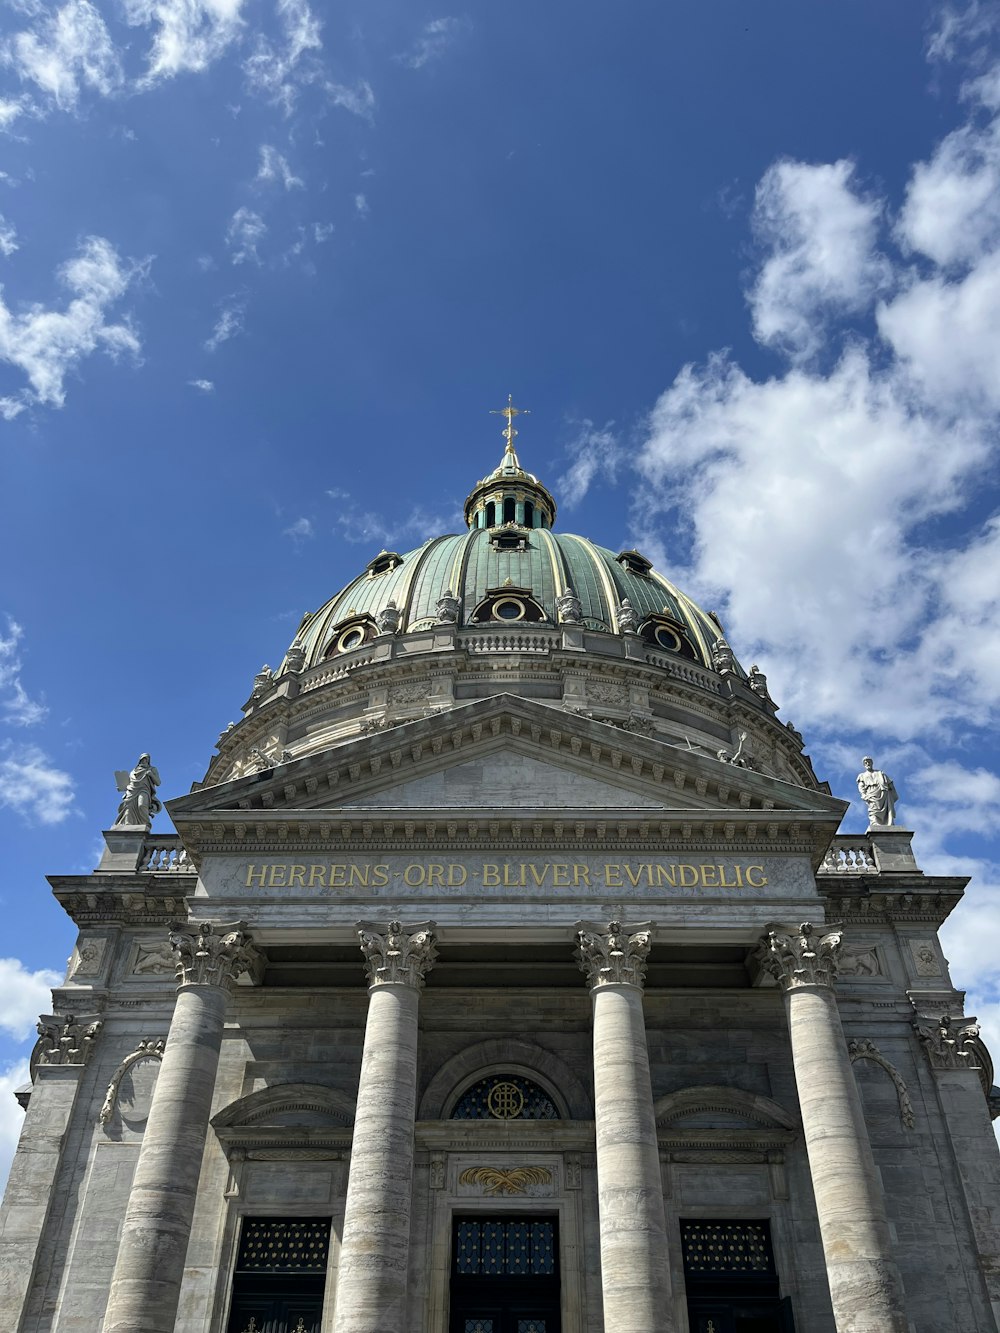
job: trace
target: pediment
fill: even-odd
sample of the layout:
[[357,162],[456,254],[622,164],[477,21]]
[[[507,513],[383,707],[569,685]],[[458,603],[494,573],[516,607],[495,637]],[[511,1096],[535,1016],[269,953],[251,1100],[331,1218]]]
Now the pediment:
[[211,1124],[227,1153],[236,1148],[272,1154],[321,1147],[342,1146],[350,1143],[354,1116],[354,1105],[344,1093],[321,1085],[297,1083],[272,1085],[249,1094],[228,1105],[213,1118]]
[[346,816],[353,811],[407,812],[488,811],[634,811],[712,814],[719,818],[794,815],[823,820],[831,837],[848,805],[826,794],[745,769],[540,702],[507,694],[457,706],[437,715],[366,734],[262,772],[203,789],[169,803],[168,809],[179,829],[201,819],[244,811],[264,814],[324,812]]
[[796,1121],[782,1106],[773,1100],[742,1089],[719,1085],[698,1085],[674,1092],[658,1099],[654,1107],[658,1139],[661,1147],[670,1149],[675,1160],[690,1160],[688,1154],[750,1154],[767,1155],[781,1150],[796,1137]]

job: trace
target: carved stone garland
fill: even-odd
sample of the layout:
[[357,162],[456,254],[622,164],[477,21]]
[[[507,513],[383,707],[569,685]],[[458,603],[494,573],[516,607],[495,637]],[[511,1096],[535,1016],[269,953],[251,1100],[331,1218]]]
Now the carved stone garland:
[[591,988],[612,984],[629,984],[642,989],[651,945],[651,931],[649,923],[626,927],[619,921],[611,921],[606,928],[592,923],[581,923],[577,933],[578,946],[574,955]]
[[437,954],[432,922],[425,922],[405,929],[399,921],[391,921],[386,930],[379,924],[364,922],[358,924],[358,935],[365,962],[369,986],[396,984],[408,985],[418,990],[423,988],[426,974],[434,964]]
[[99,1113],[99,1121],[103,1126],[109,1124],[114,1114],[121,1082],[127,1072],[135,1065],[144,1060],[151,1059],[157,1062],[161,1061],[165,1043],[164,1039],[141,1040],[136,1049],[125,1058],[116,1070],[109,1084],[104,1102]]
[[861,1060],[867,1060],[880,1066],[890,1077],[896,1090],[901,1120],[904,1126],[911,1130],[915,1128],[915,1115],[905,1082],[895,1067],[879,1050],[875,1043],[868,1039],[850,1040],[849,1052],[852,1063]]

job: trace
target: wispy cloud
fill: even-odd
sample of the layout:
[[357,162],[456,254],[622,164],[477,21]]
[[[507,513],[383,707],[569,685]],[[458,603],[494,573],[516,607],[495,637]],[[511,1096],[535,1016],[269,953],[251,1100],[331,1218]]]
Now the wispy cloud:
[[561,502],[570,508],[579,503],[586,495],[595,481],[600,478],[614,484],[618,465],[622,457],[622,450],[611,422],[598,429],[590,420],[580,421],[578,434],[566,449],[572,462],[559,480],[557,489]]
[[[23,82],[33,85],[41,96],[43,107],[52,106],[65,111],[74,111],[83,92],[88,89],[107,97],[122,88],[124,76],[120,59],[101,14],[88,0],[69,0],[62,7],[51,10],[40,9],[32,27],[8,37],[0,47],[0,59],[15,71]],[[29,104],[6,103],[11,119],[28,108]]]
[[357,193],[354,198],[355,208],[357,215],[362,219],[367,218],[370,212],[370,208],[365,193]]
[[70,297],[63,310],[51,309],[35,303],[19,313],[8,308],[0,293],[0,360],[22,371],[29,384],[19,393],[0,399],[0,416],[10,419],[31,406],[62,407],[65,400],[65,380],[69,371],[98,349],[115,358],[122,356],[139,357],[140,341],[128,318],[114,324],[107,321],[107,311],[119,301],[136,278],[145,273],[149,262],[123,261],[110,241],[97,236],[86,238],[75,257],[62,266],[57,275]]
[[0,252],[7,258],[19,248],[16,230],[13,225],[9,224],[1,214],[0,216]]
[[15,726],[30,726],[41,722],[47,714],[48,708],[40,701],[30,698],[22,683],[21,677],[22,667],[19,650],[24,633],[22,626],[8,616],[6,633],[0,631],[0,719]]
[[276,6],[282,37],[276,42],[263,35],[258,36],[252,53],[242,66],[249,88],[281,106],[289,115],[301,86],[321,78],[321,72],[314,54],[322,49],[321,25],[306,0],[280,0]]
[[0,807],[12,810],[30,823],[46,825],[61,823],[73,811],[74,789],[70,775],[56,766],[45,752],[38,745],[17,743],[9,739],[0,744]]
[[298,518],[288,527],[283,530],[283,534],[291,539],[295,545],[299,545],[313,538],[315,534],[313,525],[309,518],[303,516]]
[[187,381],[188,385],[194,388],[204,394],[210,394],[214,392],[215,386],[213,382],[206,379],[195,379]]
[[338,106],[363,119],[371,121],[376,103],[375,95],[369,83],[365,80],[361,80],[353,86],[345,85],[330,81],[326,81],[323,86],[327,97],[331,104]]
[[337,502],[339,507],[334,519],[336,528],[347,542],[354,544],[376,544],[383,548],[402,546],[412,541],[422,542],[431,536],[447,531],[458,531],[464,527],[464,518],[457,506],[452,510],[431,512],[419,506],[413,508],[405,518],[391,518],[377,511],[366,510],[354,500],[350,493],[340,488],[331,488],[326,491],[327,497]]
[[393,57],[400,63],[411,69],[420,69],[432,62],[442,58],[461,36],[471,29],[471,21],[466,17],[452,17],[436,18],[427,23],[409,50]]
[[304,181],[293,173],[286,158],[272,146],[264,144],[260,148],[260,161],[256,179],[257,183],[268,184],[280,183],[286,191],[295,188],[304,188]]
[[214,63],[241,35],[244,25],[241,13],[243,0],[124,0],[126,20],[134,27],[152,27],[154,31],[151,46],[147,54],[147,71],[139,82],[140,87],[147,87],[185,72],[201,72]]
[[268,232],[267,225],[259,214],[243,205],[234,214],[227,228],[226,242],[230,249],[232,263],[237,265],[248,262],[260,265],[257,247]]
[[222,302],[219,314],[211,334],[204,344],[206,350],[214,351],[224,342],[243,334],[245,327],[246,298],[241,295],[232,295]]

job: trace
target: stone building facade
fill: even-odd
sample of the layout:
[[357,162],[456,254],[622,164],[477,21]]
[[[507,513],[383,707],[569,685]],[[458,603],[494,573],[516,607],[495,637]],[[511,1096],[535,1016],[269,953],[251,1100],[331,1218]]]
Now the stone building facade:
[[408,554],[379,552],[359,578],[303,622],[280,668],[259,672],[239,724],[223,733],[201,785],[167,804],[176,834],[150,833],[158,776],[145,755],[131,774],[100,865],[91,875],[51,876],[53,892],[80,929],[67,977],[40,1023],[24,1127],[0,1217],[0,1328],[16,1333],[799,1333],[996,1333],[1000,1311],[1000,1159],[991,1129],[992,1067],[936,938],[966,881],[923,874],[892,814],[855,838],[837,833],[846,808],[815,775],[797,731],[779,718],[762,673],[739,665],[719,625],[632,551],[614,553],[555,529],[556,500],[516,459],[511,412],[502,464],[469,495],[466,534],[439,538]]

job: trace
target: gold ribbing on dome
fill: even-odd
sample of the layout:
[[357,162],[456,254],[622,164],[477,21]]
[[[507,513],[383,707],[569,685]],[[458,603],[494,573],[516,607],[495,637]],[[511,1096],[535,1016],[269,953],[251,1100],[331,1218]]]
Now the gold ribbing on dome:
[[508,405],[502,409],[493,409],[489,414],[506,416],[507,425],[502,433],[506,441],[505,456],[509,455],[516,466],[520,467],[514,447],[514,439],[518,433],[513,424],[513,420],[517,415],[530,414],[530,409],[520,409],[514,406],[512,400],[512,394],[508,394]]

